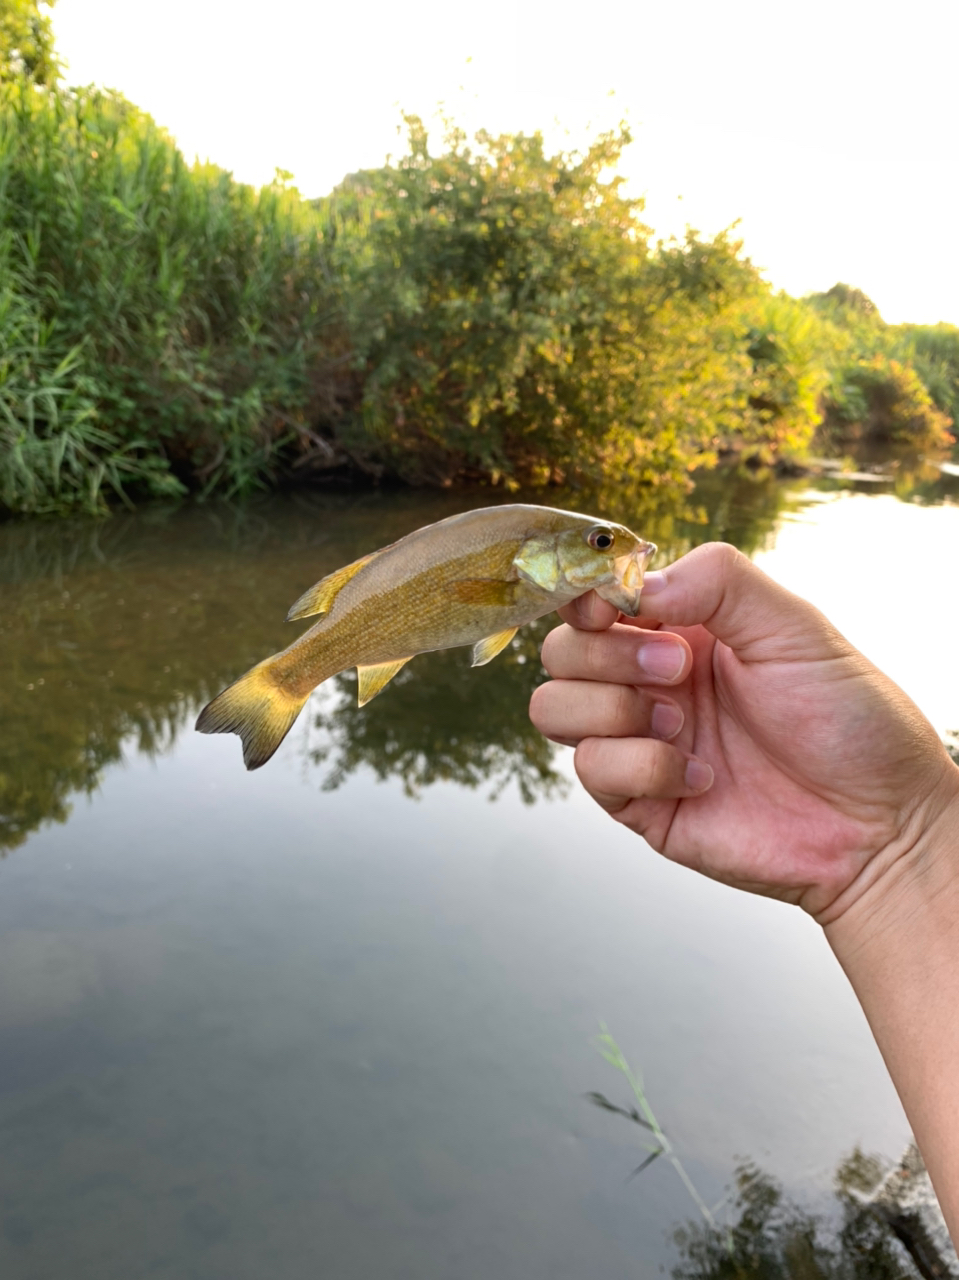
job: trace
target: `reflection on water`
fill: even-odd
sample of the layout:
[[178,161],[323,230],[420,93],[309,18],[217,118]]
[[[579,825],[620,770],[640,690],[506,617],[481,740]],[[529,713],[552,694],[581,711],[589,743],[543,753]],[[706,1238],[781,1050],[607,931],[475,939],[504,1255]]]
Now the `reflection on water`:
[[371,768],[377,778],[399,777],[409,797],[437,781],[449,781],[472,789],[489,782],[493,799],[510,783],[515,783],[524,802],[567,792],[568,780],[553,768],[554,748],[531,728],[527,708],[532,691],[544,675],[538,659],[543,636],[553,623],[543,619],[523,629],[493,665],[480,673],[470,667],[467,651],[455,650],[429,655],[429,660],[410,663],[390,684],[388,697],[380,697],[364,708],[357,707],[355,671],[334,678],[340,697],[334,705],[313,714],[313,726],[322,737],[318,746],[311,736],[305,753],[313,765],[324,767],[324,790],[335,790],[362,765]]
[[670,1269],[673,1280],[918,1280],[920,1273],[915,1269],[889,1224],[859,1197],[874,1188],[886,1171],[881,1161],[856,1151],[841,1164],[835,1173],[833,1205],[828,1213],[816,1213],[788,1199],[778,1181],[751,1161],[743,1161],[735,1168],[728,1226],[715,1227],[692,1221],[674,1234],[682,1262]]
[[[295,632],[282,620],[291,601],[320,576],[419,525],[491,499],[486,490],[473,495],[401,494],[278,498],[245,506],[152,510],[99,523],[10,524],[0,529],[0,639],[8,676],[0,687],[0,716],[6,727],[0,753],[0,849],[15,847],[43,822],[66,820],[72,795],[93,792],[105,766],[120,759],[125,743],[148,755],[166,750],[203,702],[262,657],[288,644]],[[523,631],[510,651],[481,672],[471,671],[465,651],[419,657],[370,708],[356,710],[351,675],[336,679],[341,699],[319,698],[311,733],[298,738],[309,762],[324,769],[323,786],[334,788],[363,764],[381,778],[398,775],[411,793],[442,778],[473,787],[489,782],[493,795],[514,781],[527,802],[562,787],[549,746],[533,731],[525,714],[529,696],[541,676],[537,650],[549,621]],[[554,504],[596,510],[630,524],[661,547],[660,564],[711,537],[726,540],[750,553],[764,545],[784,507],[810,488],[807,478],[784,484],[769,472],[741,470],[706,472],[690,495],[647,489],[634,493],[562,493],[550,496]],[[921,499],[941,498],[950,477],[899,471],[896,484],[912,483]]]
[[635,1072],[612,1037],[605,1031],[596,1041],[601,1056],[625,1077],[633,1097],[623,1106],[597,1091],[588,1092],[586,1099],[601,1110],[639,1127],[638,1147],[647,1154],[625,1179],[628,1184],[642,1175],[661,1157],[658,1174],[668,1162],[685,1188],[699,1215],[672,1233],[681,1261],[670,1270],[673,1280],[914,1280],[920,1275],[930,1280],[954,1274],[955,1255],[920,1152],[913,1142],[895,1169],[878,1157],[864,1155],[858,1146],[838,1164],[832,1179],[832,1202],[826,1212],[813,1212],[787,1196],[780,1182],[754,1161],[739,1159],[725,1194],[712,1208],[706,1203],[651,1108],[640,1073]]
[[[237,740],[194,735],[191,720],[204,699],[299,631],[284,621],[287,605],[322,574],[423,523],[490,499],[484,493],[287,496],[246,505],[147,511],[98,523],[8,525],[0,529],[0,717],[0,830],[8,847],[28,840],[29,853],[0,862],[0,1276],[189,1280],[299,1280],[302,1276],[555,1280],[665,1274],[677,1259],[668,1226],[689,1216],[687,1192],[661,1161],[626,1185],[638,1161],[631,1129],[581,1102],[596,1079],[589,1034],[601,1017],[622,1031],[625,1047],[644,1063],[659,1117],[706,1202],[719,1199],[736,1151],[756,1152],[790,1195],[813,1195],[856,1142],[893,1154],[907,1141],[904,1117],[851,994],[809,922],[778,904],[737,894],[654,857],[574,786],[563,803],[520,804],[556,794],[570,761],[535,735],[526,721],[527,696],[540,676],[537,627],[487,668],[470,670],[468,650],[420,657],[362,713],[349,674],[321,689],[274,764],[249,776]],[[841,577],[868,564],[868,542],[891,534],[903,555],[955,541],[955,510],[913,510],[888,498],[814,501],[841,482],[738,472],[704,477],[691,494],[551,495],[553,501],[619,516],[662,545],[663,561],[714,535],[766,556],[783,581],[862,611],[867,645],[884,627],[885,579],[866,574],[864,600]],[[929,703],[940,727],[959,727],[955,701],[947,688]],[[948,625],[938,599],[925,619],[941,643]],[[99,793],[60,825],[78,795]]]
[[[248,506],[149,511],[100,523],[10,524],[0,529],[0,640],[8,674],[0,689],[0,715],[5,726],[0,759],[0,848],[13,848],[44,821],[65,821],[73,794],[93,792],[105,766],[120,759],[125,742],[148,755],[167,749],[205,700],[262,657],[286,645],[295,633],[283,619],[291,601],[320,576],[417,526],[490,499],[484,492],[473,497],[403,494],[276,499]],[[363,763],[382,777],[397,773],[412,791],[443,777],[473,786],[489,781],[495,790],[515,780],[525,798],[553,792],[559,784],[549,747],[532,729],[525,714],[528,698],[540,676],[537,647],[546,627],[528,629],[509,652],[480,673],[470,670],[466,651],[420,657],[369,709],[355,710],[350,676],[337,681],[343,696],[335,711],[326,699],[315,719],[321,741],[308,740],[308,758],[326,767],[326,785],[334,786]],[[723,536],[749,549],[772,527],[784,490],[772,478],[741,473],[721,485],[712,475],[690,500],[671,494],[649,495],[612,514],[634,522],[670,556],[709,536]],[[560,501],[583,507],[589,496],[565,494]]]

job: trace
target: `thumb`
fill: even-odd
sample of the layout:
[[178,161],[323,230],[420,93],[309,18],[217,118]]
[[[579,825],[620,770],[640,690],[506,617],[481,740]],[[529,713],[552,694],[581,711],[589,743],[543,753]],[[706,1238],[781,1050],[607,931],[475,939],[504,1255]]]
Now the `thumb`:
[[815,607],[778,584],[732,546],[724,543],[707,543],[695,549],[664,570],[647,573],[640,599],[642,616],[653,617],[668,626],[703,626],[744,661],[797,660],[816,660],[849,654],[851,646]]

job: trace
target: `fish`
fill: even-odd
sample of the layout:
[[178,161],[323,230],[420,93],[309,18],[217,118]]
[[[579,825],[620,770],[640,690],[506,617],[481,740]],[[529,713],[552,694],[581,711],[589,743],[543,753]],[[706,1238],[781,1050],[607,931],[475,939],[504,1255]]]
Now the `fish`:
[[247,770],[259,769],[276,752],[315,686],[351,667],[357,667],[359,706],[367,704],[417,654],[461,646],[473,646],[472,666],[484,666],[507,646],[520,627],[593,590],[628,616],[637,616],[644,572],[657,547],[623,525],[583,514],[529,504],[510,504],[469,510],[424,527],[325,576],[301,596],[289,610],[288,620],[318,617],[318,621],[281,652],[263,660],[209,702],[197,718],[196,729],[203,733],[238,733]]

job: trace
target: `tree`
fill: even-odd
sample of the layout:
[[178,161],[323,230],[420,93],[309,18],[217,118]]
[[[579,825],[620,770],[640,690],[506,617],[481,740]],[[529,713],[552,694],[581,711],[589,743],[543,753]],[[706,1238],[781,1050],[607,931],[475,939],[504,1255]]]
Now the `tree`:
[[736,243],[723,235],[706,243],[691,232],[685,241],[651,249],[640,202],[626,196],[613,172],[629,135],[625,128],[599,136],[581,153],[547,154],[541,136],[477,134],[473,142],[449,126],[436,152],[420,119],[408,117],[408,152],[399,162],[349,178],[330,199],[328,209],[336,233],[337,267],[363,395],[357,435],[393,469],[408,478],[448,483],[461,476],[538,483],[570,477],[622,476],[657,481],[707,457],[728,438],[750,435],[749,393],[752,373],[743,300],[767,289]]
[[25,76],[38,85],[53,85],[58,78],[60,66],[55,54],[51,18],[48,11],[56,0],[4,0],[0,0],[0,80],[11,80]]

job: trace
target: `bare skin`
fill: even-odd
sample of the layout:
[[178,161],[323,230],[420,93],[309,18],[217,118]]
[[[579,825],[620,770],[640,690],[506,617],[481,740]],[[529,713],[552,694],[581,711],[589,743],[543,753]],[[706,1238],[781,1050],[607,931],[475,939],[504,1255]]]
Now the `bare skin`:
[[959,1238],[959,774],[929,723],[906,695],[847,642],[813,606],[782,588],[726,544],[708,544],[646,579],[639,618],[627,621],[592,593],[559,611],[567,623],[547,636],[542,659],[553,680],[535,691],[529,714],[545,736],[576,747],[575,765],[582,784],[604,809],[668,858],[725,883],[797,904],[821,923],[864,1008],[925,1157],[954,1238]]

